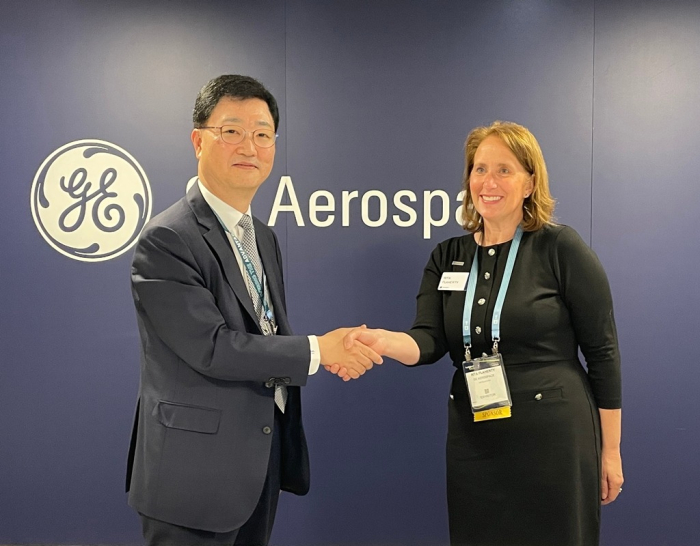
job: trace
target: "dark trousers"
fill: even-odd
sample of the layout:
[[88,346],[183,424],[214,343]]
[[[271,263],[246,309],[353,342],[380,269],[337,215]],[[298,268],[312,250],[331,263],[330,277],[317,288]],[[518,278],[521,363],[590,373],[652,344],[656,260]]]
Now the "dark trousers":
[[272,531],[280,490],[281,448],[281,431],[283,416],[275,406],[275,421],[269,462],[266,480],[258,504],[248,521],[241,527],[230,532],[218,533],[179,526],[150,518],[140,513],[143,533],[147,546],[267,546]]

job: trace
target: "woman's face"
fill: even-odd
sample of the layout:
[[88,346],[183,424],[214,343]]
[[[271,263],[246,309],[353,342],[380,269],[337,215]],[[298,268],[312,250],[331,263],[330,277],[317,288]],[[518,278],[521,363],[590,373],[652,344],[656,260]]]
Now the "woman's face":
[[523,220],[523,200],[533,192],[533,176],[526,171],[513,153],[498,136],[492,135],[483,140],[477,149],[474,158],[474,165],[469,178],[469,183],[472,201],[478,213],[482,216],[485,226],[505,226],[516,225]]

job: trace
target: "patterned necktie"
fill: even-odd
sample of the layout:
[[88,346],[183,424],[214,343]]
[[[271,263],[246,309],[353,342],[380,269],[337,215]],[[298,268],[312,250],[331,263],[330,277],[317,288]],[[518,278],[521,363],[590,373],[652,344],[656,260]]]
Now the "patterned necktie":
[[[251,262],[262,287],[264,283],[261,260],[257,248],[255,233],[251,217],[244,213],[237,224],[243,231],[243,235],[241,243]],[[267,335],[274,335],[274,330],[266,320],[263,302],[249,275],[245,274],[246,283],[249,294],[252,300],[257,317],[262,330]],[[284,412],[287,398],[287,390],[285,385],[276,385],[274,397],[277,405],[282,412]]]

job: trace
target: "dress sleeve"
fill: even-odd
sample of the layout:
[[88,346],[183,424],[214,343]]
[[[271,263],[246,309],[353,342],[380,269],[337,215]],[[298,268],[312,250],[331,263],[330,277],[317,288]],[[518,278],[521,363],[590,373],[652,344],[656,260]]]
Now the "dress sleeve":
[[588,376],[592,391],[599,408],[608,409],[616,409],[621,407],[621,382],[620,359],[611,292],[606,274],[597,256],[572,228],[564,227],[557,236],[556,241],[552,248],[554,253],[553,260],[562,298],[569,312],[577,342],[585,358],[588,370]]
[[439,244],[432,253],[425,268],[417,298],[417,309],[413,327],[406,333],[415,340],[420,350],[420,357],[417,365],[436,363],[448,350],[444,324],[443,295],[437,290],[442,275],[445,249]]

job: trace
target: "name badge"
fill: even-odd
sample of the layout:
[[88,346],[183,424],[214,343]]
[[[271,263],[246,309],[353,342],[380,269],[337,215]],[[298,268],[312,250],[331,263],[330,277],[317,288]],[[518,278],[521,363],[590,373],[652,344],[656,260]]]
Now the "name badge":
[[511,417],[511,408],[512,402],[501,354],[495,354],[462,363],[475,422]]
[[466,376],[468,389],[474,409],[480,409],[488,406],[505,403],[509,403],[508,389],[506,384],[502,366],[498,365],[490,368],[469,372]]
[[465,291],[469,272],[444,272],[439,283],[438,290],[443,291]]

